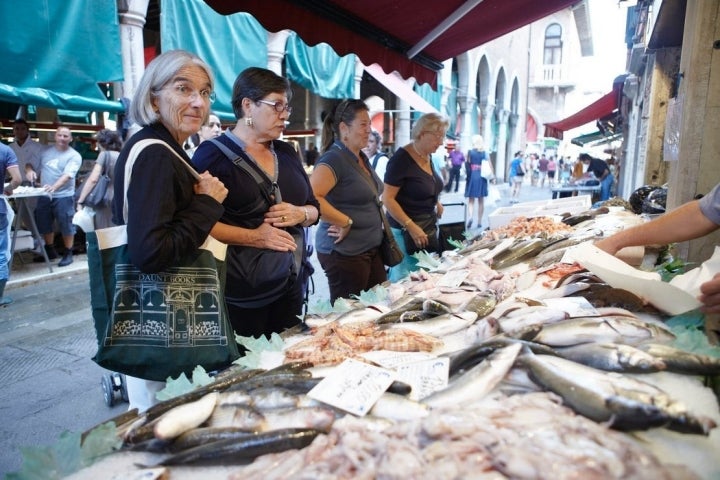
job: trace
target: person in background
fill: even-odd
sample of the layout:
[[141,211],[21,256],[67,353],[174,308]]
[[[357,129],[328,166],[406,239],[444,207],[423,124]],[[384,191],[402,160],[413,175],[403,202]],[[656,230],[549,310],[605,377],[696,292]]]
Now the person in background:
[[547,174],[548,184],[549,188],[553,189],[556,174],[557,166],[554,156],[550,156],[548,160],[547,169]]
[[455,183],[454,192],[458,192],[459,187],[461,170],[465,162],[465,157],[459,149],[454,148],[449,152],[450,168],[449,178],[444,191],[448,193],[451,191],[453,180]]
[[390,268],[390,281],[398,281],[412,271],[417,270],[417,260],[410,255],[421,250],[440,253],[437,223],[443,212],[443,204],[438,200],[443,188],[442,179],[432,165],[431,156],[443,143],[449,123],[448,119],[436,113],[428,113],[421,116],[415,123],[411,132],[411,142],[395,152],[389,162],[386,174],[383,195],[383,203],[389,213],[388,218],[392,231],[405,255],[401,263]]
[[600,159],[592,157],[586,153],[581,153],[578,158],[582,162],[587,166],[587,172],[592,172],[597,180],[599,180],[601,188],[599,201],[604,201],[609,199],[614,183],[614,178],[606,162]]
[[322,153],[312,173],[310,180],[315,195],[320,204],[321,220],[316,231],[316,247],[318,259],[328,279],[331,302],[359,294],[387,280],[387,275],[379,249],[384,233],[378,203],[383,187],[382,181],[373,170],[367,157],[362,150],[367,145],[371,130],[371,125],[368,106],[361,100],[349,99],[338,103],[324,119],[322,138]]
[[[117,160],[114,182],[115,192],[124,192],[125,165],[132,147],[143,139],[159,139],[166,143],[149,145],[138,154],[132,171],[126,200],[124,195],[115,195],[113,203],[113,222],[118,225],[127,224],[127,250],[133,265],[144,273],[156,273],[171,267],[175,261],[196,251],[204,243],[213,227],[223,214],[222,202],[227,195],[227,189],[218,179],[203,171],[197,181],[186,166],[180,164],[181,159],[189,164],[190,160],[182,146],[189,136],[197,132],[205,121],[213,98],[214,77],[209,66],[194,54],[180,50],[170,50],[156,57],[147,67],[136,90],[129,112],[134,122],[142,127],[125,144]],[[166,383],[125,376],[130,406],[142,412],[157,402],[155,395]],[[127,217],[123,214],[127,198]]]
[[[236,334],[247,337],[269,336],[299,324],[304,298],[305,279],[301,270],[307,261],[305,228],[317,222],[320,210],[297,151],[291,144],[279,140],[292,110],[289,104],[292,93],[289,81],[268,69],[251,67],[240,73],[234,82],[231,101],[237,124],[216,139],[261,179],[261,184],[248,171],[237,165],[213,142],[203,142],[193,156],[193,162],[199,170],[206,170],[220,179],[230,190],[224,202],[225,212],[211,232],[215,238],[229,245],[227,256],[227,278],[225,296],[230,320]],[[272,261],[273,271],[262,271],[263,277],[252,280],[246,276],[248,257],[254,262]]]
[[[483,136],[479,135],[473,135],[472,140],[473,147],[468,153],[466,160],[469,165],[471,170],[467,185],[465,196],[468,200],[468,221],[466,226],[469,231],[473,224],[474,202],[477,206],[476,208],[477,214],[477,228],[482,229],[482,219],[484,211],[484,198],[488,196],[488,180],[481,175],[481,163],[484,161],[490,162],[484,148]],[[492,170],[492,163],[490,165]]]
[[208,121],[203,125],[198,133],[191,136],[186,143],[186,150],[189,156],[192,157],[200,144],[205,141],[219,136],[222,132],[222,125],[219,118],[215,113],[211,112],[208,116]]
[[521,150],[514,153],[514,157],[510,164],[509,175],[508,175],[511,180],[512,186],[511,198],[510,203],[518,203],[522,183],[524,178],[525,172],[523,165],[523,156]]
[[[43,152],[40,178],[44,191],[51,195],[38,197],[37,203],[34,214],[39,233],[44,237],[45,248],[48,258],[52,260],[59,257],[54,245],[54,221],[58,225],[62,236],[65,249],[62,259],[58,263],[59,267],[70,265],[73,261],[73,246],[75,231],[75,227],[72,222],[75,210],[75,178],[82,162],[81,155],[70,146],[72,139],[72,133],[68,127],[60,126],[55,133],[55,144]],[[32,260],[38,262],[45,262],[43,255],[38,255]]]
[[308,149],[305,152],[305,162],[307,166],[314,166],[317,160],[319,153],[315,144],[311,142]]
[[0,178],[5,179],[7,174],[11,177],[8,185],[4,187],[3,196],[0,202],[0,306],[3,307],[13,302],[12,298],[4,295],[6,285],[9,278],[11,254],[10,248],[11,228],[10,222],[8,216],[11,206],[7,200],[7,196],[12,194],[12,191],[21,184],[21,176],[17,158],[13,150],[8,146],[0,142]]
[[113,226],[112,217],[112,200],[114,196],[114,190],[112,180],[114,176],[116,162],[122,147],[122,140],[117,132],[107,129],[102,129],[96,133],[96,138],[100,152],[91,172],[84,183],[77,202],[77,209],[78,211],[84,208],[83,202],[93,189],[102,175],[106,174],[111,180],[105,196],[106,204],[98,208],[94,208],[94,228],[97,229],[107,228]]
[[379,132],[372,130],[368,140],[368,144],[363,150],[369,160],[372,167],[380,179],[384,179],[387,165],[389,159],[386,154],[382,151],[382,137]]
[[[714,232],[720,228],[720,184],[717,184],[707,195],[698,200],[693,200],[652,220],[619,232],[599,241],[594,245],[613,256],[625,247],[658,244],[664,245],[696,239]],[[712,278],[701,285],[699,299],[702,304],[701,311],[705,313],[720,313],[720,273],[716,273]]]
[[[22,185],[30,187],[36,187],[39,179],[39,174],[41,166],[41,157],[44,150],[48,147],[30,138],[28,124],[25,119],[20,118],[15,120],[13,124],[13,131],[14,141],[9,145],[17,156],[21,177]],[[32,222],[28,215],[33,215],[37,204],[37,197],[29,197],[25,199],[28,210],[22,209],[20,221],[27,231],[31,229]],[[40,253],[39,249],[43,248],[34,237],[34,249],[36,253]]]
[[547,178],[548,174],[548,168],[549,160],[543,152],[540,157],[537,163],[537,169],[539,173],[540,188],[544,188],[545,182]]

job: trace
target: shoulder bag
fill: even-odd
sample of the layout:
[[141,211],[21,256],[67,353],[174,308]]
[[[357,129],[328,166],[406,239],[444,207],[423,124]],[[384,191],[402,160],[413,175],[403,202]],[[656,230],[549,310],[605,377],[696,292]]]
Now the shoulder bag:
[[375,201],[379,211],[383,226],[383,237],[379,249],[384,265],[391,267],[398,265],[402,262],[404,255],[391,231],[390,226],[383,208],[383,204],[379,197],[379,194],[377,186],[370,176],[369,179],[353,159],[350,164],[368,183],[375,192]]
[[[107,205],[106,200],[107,191],[112,181],[106,172],[106,168],[103,166],[103,170],[96,184],[91,191],[86,197],[83,202],[83,205],[96,209]],[[103,152],[104,155],[107,155],[107,152]]]
[[482,177],[488,180],[490,180],[494,179],[494,174],[491,167],[489,163],[489,159],[488,158],[484,158],[481,163],[480,168],[480,173]]
[[[90,283],[92,312],[99,348],[93,359],[98,365],[113,371],[148,380],[163,381],[184,373],[189,376],[198,365],[208,371],[226,368],[240,355],[227,314],[224,297],[226,245],[209,236],[201,247],[164,271],[151,274],[143,273],[130,262],[128,257],[126,225],[87,232],[87,255]],[[134,162],[142,149],[151,144],[161,143],[174,152],[171,147],[160,140],[146,138],[132,147],[125,166],[124,217],[127,218],[127,191]],[[178,159],[198,178],[198,174],[178,154]]]

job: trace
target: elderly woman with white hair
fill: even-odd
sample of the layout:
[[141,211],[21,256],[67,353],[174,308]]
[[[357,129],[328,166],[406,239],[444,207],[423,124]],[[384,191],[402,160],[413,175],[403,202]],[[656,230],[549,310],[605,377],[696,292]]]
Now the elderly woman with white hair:
[[484,198],[488,196],[488,180],[481,175],[481,168],[482,162],[489,162],[490,169],[492,170],[492,164],[487,156],[484,148],[483,137],[480,135],[473,135],[472,140],[473,147],[466,156],[466,161],[469,165],[470,169],[470,174],[467,182],[465,196],[468,200],[468,217],[467,228],[472,229],[474,208],[474,203],[477,204],[477,228],[482,229],[482,219],[484,212]]

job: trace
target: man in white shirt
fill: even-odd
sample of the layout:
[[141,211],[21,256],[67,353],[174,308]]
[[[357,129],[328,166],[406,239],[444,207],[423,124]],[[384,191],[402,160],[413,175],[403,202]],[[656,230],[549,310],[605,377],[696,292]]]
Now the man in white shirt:
[[13,124],[13,129],[14,141],[10,145],[18,159],[18,164],[23,184],[33,186],[38,178],[41,166],[41,158],[43,151],[48,147],[30,139],[28,123],[23,119],[16,119]]

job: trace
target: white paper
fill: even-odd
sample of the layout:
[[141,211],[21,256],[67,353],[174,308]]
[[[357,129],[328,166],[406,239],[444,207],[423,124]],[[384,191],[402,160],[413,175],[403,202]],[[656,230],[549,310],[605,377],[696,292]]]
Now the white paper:
[[594,246],[591,240],[572,249],[573,259],[613,287],[627,290],[641,297],[665,313],[672,315],[678,315],[700,307],[700,302],[688,292],[660,280],[659,274],[652,272],[644,272],[634,268],[624,262]]
[[358,416],[363,416],[367,413],[397,377],[395,372],[352,359],[347,359],[308,392],[309,397]]
[[394,370],[400,366],[424,360],[437,358],[436,356],[427,352],[400,352],[385,350],[378,350],[361,353],[360,356],[374,363],[383,368]]
[[680,275],[675,276],[669,283],[686,291],[696,297],[700,295],[700,286],[704,283],[710,280],[718,273],[720,273],[720,247],[716,246],[712,256],[698,267]]
[[397,368],[397,376],[398,380],[408,384],[412,387],[409,398],[418,401],[428,396],[434,392],[447,387],[449,375],[449,357],[439,357],[437,358],[424,360],[408,364],[402,365]]
[[441,277],[437,285],[439,287],[449,287],[454,288],[459,287],[469,274],[468,270],[453,270],[446,273]]

